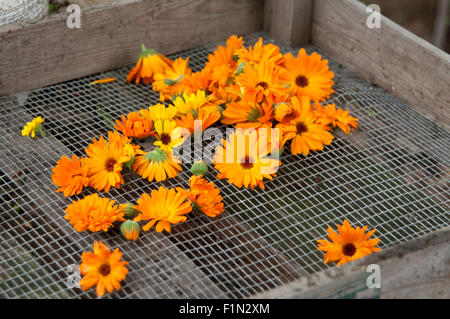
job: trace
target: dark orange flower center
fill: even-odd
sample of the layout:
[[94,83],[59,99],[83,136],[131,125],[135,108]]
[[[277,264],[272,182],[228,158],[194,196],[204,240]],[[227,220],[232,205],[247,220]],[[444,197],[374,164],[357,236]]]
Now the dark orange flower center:
[[297,86],[301,87],[305,87],[308,86],[309,82],[307,78],[305,76],[301,75],[300,75],[298,76],[297,76],[295,81]]
[[297,117],[297,115],[295,111],[291,111],[291,112],[285,115],[283,119],[283,122],[289,122],[293,120]]
[[161,142],[166,145],[170,143],[171,142],[171,138],[169,134],[165,133],[162,133],[161,136]]
[[248,157],[250,156],[245,156],[244,160],[241,164],[241,166],[245,169],[251,169],[253,166],[253,161]]
[[115,165],[117,161],[115,159],[111,158],[107,159],[105,163],[105,167],[108,172],[113,172],[114,170],[114,165]]
[[298,134],[300,134],[308,131],[308,129],[306,125],[302,122],[298,122],[296,125],[296,130]]
[[353,256],[356,252],[356,248],[354,244],[352,243],[348,243],[343,246],[343,254],[347,256]]
[[110,265],[108,264],[102,264],[99,269],[99,273],[103,276],[106,276],[110,274],[111,270]]
[[256,87],[261,86],[264,90],[268,88],[269,86],[266,82],[263,81],[259,82],[256,86]]

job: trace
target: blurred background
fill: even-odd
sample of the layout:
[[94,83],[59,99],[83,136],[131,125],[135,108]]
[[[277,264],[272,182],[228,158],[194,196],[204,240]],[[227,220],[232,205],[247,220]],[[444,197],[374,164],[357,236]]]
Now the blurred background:
[[432,43],[447,52],[450,52],[450,32],[448,32],[450,11],[449,0],[359,0],[366,4],[378,4],[383,15],[389,18],[420,37]]

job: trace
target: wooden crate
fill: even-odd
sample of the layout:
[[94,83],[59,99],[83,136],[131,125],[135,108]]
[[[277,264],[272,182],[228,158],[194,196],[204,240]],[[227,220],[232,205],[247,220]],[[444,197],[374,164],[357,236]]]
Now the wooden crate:
[[[66,15],[53,15],[37,23],[0,26],[0,114],[16,129],[25,119],[12,116],[20,110],[24,115],[30,112],[16,101],[27,91],[130,65],[135,62],[141,43],[151,43],[152,47],[165,54],[171,54],[225,40],[231,34],[245,35],[264,30],[279,44],[294,47],[311,44],[347,68],[354,70],[375,86],[379,86],[434,123],[437,130],[449,130],[450,114],[448,107],[450,100],[450,56],[382,16],[381,29],[368,29],[366,7],[356,0],[211,0],[124,0],[83,10],[80,30],[66,27]],[[380,263],[389,269],[406,261],[397,255],[407,250],[410,260],[426,260],[424,270],[435,266],[423,251],[440,254],[448,252],[448,230],[443,230],[424,238],[398,245],[377,257],[366,258],[342,270],[332,269],[333,274],[319,272],[311,279],[303,264],[289,255],[288,242],[277,245],[278,237],[268,238],[256,230],[258,226],[243,222],[247,216],[229,216],[212,224],[200,218],[195,218],[176,230],[171,238],[155,234],[145,234],[138,245],[128,244],[129,258],[136,260],[137,268],[153,262],[154,277],[151,283],[139,280],[146,275],[137,271],[129,275],[130,284],[114,296],[144,297],[246,297],[260,293],[260,297],[299,297],[374,296],[374,290],[362,295],[355,294],[354,281],[361,287],[366,263]],[[45,264],[38,276],[26,279],[19,274],[4,275],[9,287],[15,284],[21,288],[22,294],[0,287],[5,296],[52,297],[93,296],[64,290],[66,264],[77,263],[77,255],[100,236],[86,237],[72,231],[70,225],[61,218],[60,207],[68,203],[52,191],[49,171],[61,154],[69,155],[73,150],[51,135],[46,140],[17,142],[13,134],[5,134],[1,140],[3,146],[0,153],[3,183],[20,199],[18,203],[26,213],[16,219],[4,214],[0,226],[14,228],[14,238],[5,238],[13,242],[8,247],[21,247],[16,257],[4,257],[10,252],[4,252],[0,265],[5,269],[25,260],[24,273],[38,264]],[[30,174],[37,178],[41,171],[46,172],[41,179],[28,184],[20,180],[21,164],[10,162],[9,148],[25,152],[39,143],[38,157],[24,158],[24,162],[38,169]],[[440,166],[441,174],[429,182],[439,186],[419,193],[449,207],[448,158]],[[405,283],[411,291],[425,282],[429,288],[420,290],[421,296],[443,296],[441,278],[448,278],[449,269],[439,264],[438,271],[430,272],[431,278]],[[349,138],[357,145],[368,148],[377,146],[364,135],[356,133]],[[41,110],[49,109],[62,124],[64,118],[54,106],[39,106],[37,101],[34,108]],[[167,273],[177,273],[177,281],[170,283],[170,292],[164,290]],[[383,293],[376,292],[375,296],[391,296],[395,286],[388,284]],[[400,275],[389,270],[383,279],[392,282]],[[30,232],[20,226],[31,221],[38,226]],[[314,290],[306,291],[305,277],[314,282]],[[37,286],[53,284],[58,287],[41,292]],[[404,175],[404,179],[412,184],[417,183],[417,176]],[[57,249],[63,246],[75,252],[71,257]],[[7,200],[1,205],[4,213],[12,210]],[[227,269],[227,279],[222,276],[218,264]],[[205,248],[192,238],[204,238]],[[41,163],[32,162],[39,157],[43,158]],[[33,234],[41,236],[44,240],[36,240]],[[110,242],[118,245],[118,236]],[[442,193],[435,194],[442,184]],[[257,198],[263,199],[264,194],[257,194]],[[376,154],[383,158],[381,149]]]

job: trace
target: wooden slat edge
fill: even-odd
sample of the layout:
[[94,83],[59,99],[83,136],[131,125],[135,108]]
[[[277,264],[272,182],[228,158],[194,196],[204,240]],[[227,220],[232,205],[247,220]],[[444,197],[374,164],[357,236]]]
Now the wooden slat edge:
[[231,34],[246,34],[258,31],[262,29],[263,2],[259,0],[232,1],[220,0],[187,0],[175,1],[156,0],[152,1],[137,1],[112,7],[106,6],[81,12],[81,29],[71,29],[66,26],[66,17],[60,16],[47,18],[34,24],[8,26],[0,28],[0,96],[40,87],[135,63],[142,43],[163,53],[168,54],[226,39]]
[[449,130],[450,126],[450,113],[448,109],[450,102],[450,55],[415,35],[383,16],[381,20],[381,28],[369,29],[365,23],[370,13],[366,13],[366,6],[355,0],[316,0],[314,6],[311,40],[313,44],[334,58],[365,76],[369,81],[383,88],[393,95],[406,102],[417,111]]
[[313,0],[285,0],[281,1],[273,0],[265,0],[264,11],[264,30],[270,33],[276,40],[285,45],[298,46],[309,43],[311,30],[311,21],[313,4]]
[[[450,227],[448,227],[409,241],[353,262],[326,270],[255,296],[252,298],[286,298],[290,299],[303,298],[449,298],[450,270],[448,266],[450,259]],[[367,278],[372,273],[367,271],[367,266],[372,264],[379,264],[381,275],[381,288],[368,288],[367,283]]]

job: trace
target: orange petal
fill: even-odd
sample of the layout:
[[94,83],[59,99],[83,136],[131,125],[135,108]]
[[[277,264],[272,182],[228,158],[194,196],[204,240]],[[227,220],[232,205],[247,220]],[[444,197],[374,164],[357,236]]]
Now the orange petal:
[[88,84],[91,85],[103,83],[107,83],[114,82],[116,81],[116,78],[103,78],[105,79],[100,79],[92,82]]

